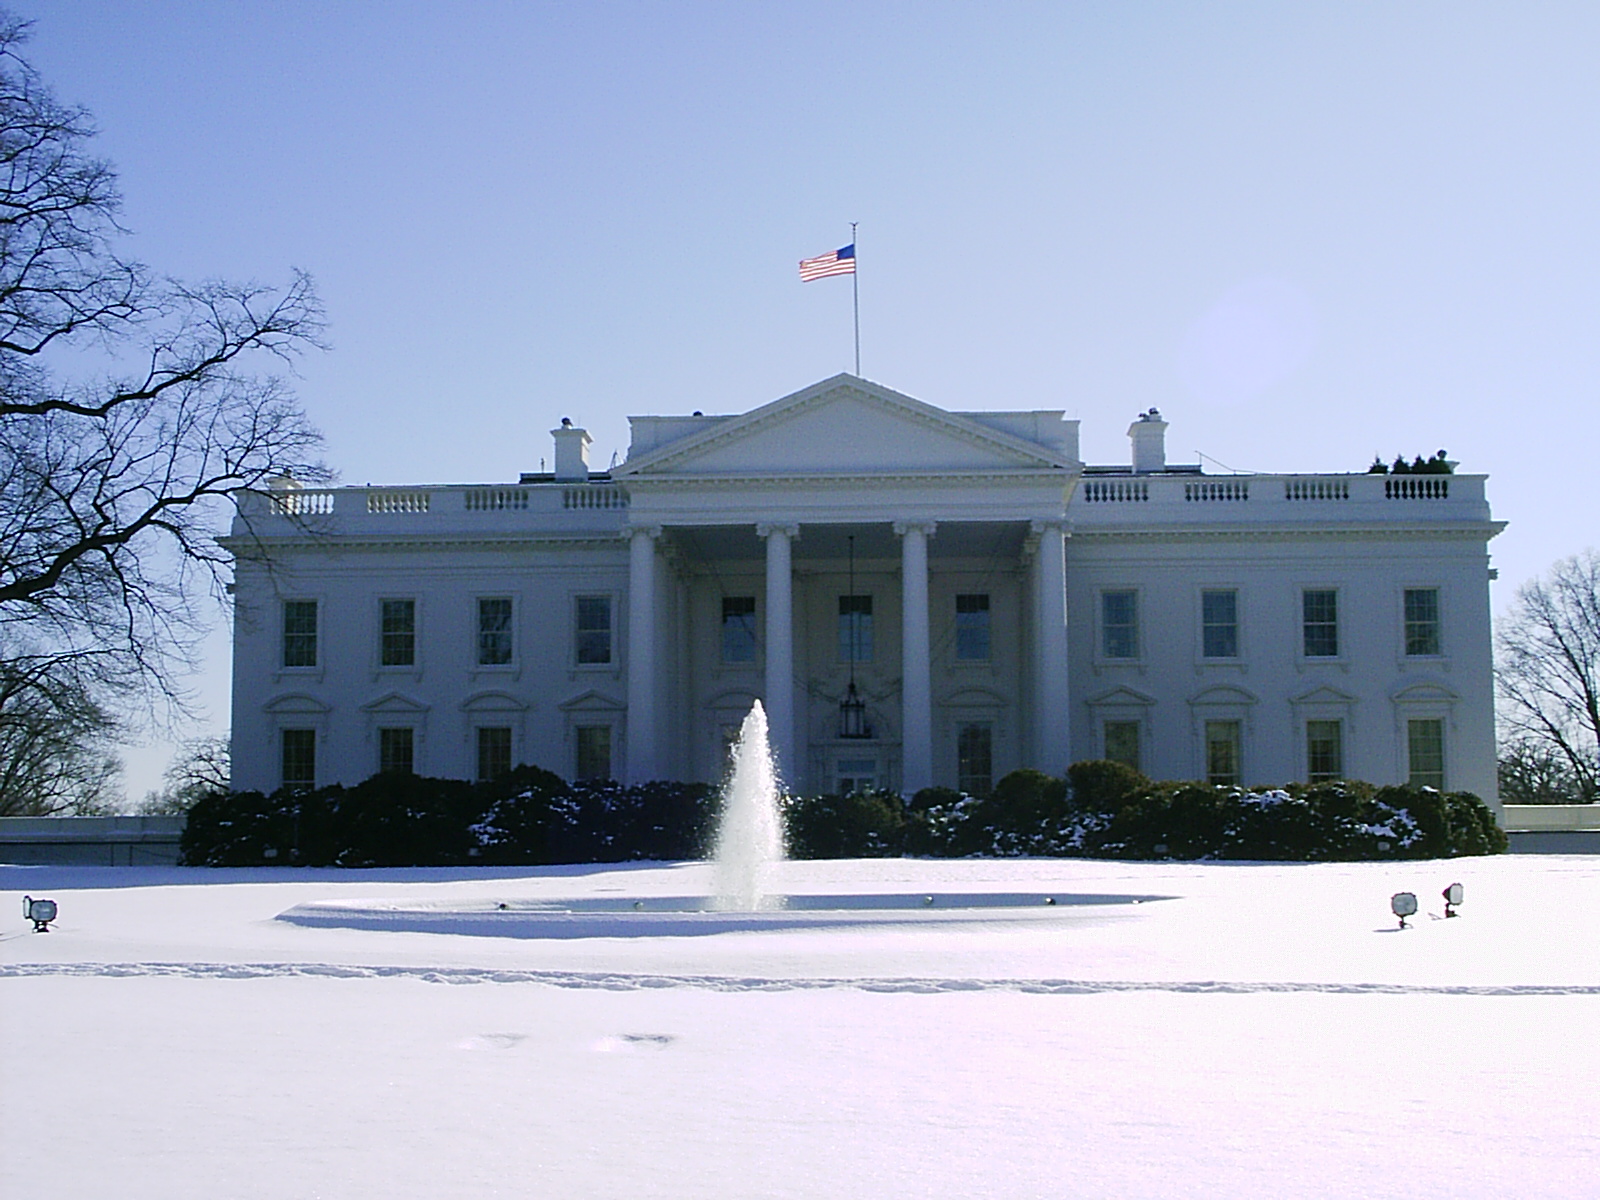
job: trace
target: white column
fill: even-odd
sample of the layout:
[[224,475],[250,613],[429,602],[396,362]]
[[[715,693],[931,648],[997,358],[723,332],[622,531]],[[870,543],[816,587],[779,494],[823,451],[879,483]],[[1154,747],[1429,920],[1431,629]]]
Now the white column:
[[1038,541],[1034,558],[1035,610],[1034,683],[1034,767],[1053,775],[1063,776],[1071,760],[1065,589],[1065,530],[1063,522],[1033,522],[1032,530]]
[[936,526],[931,522],[896,522],[893,528],[902,541],[902,792],[908,796],[933,784],[931,681],[928,595],[927,540]]
[[799,533],[799,525],[763,523],[757,525],[757,534],[766,539],[765,706],[768,722],[770,744],[781,778],[793,784],[799,777],[795,743],[791,542]]
[[659,776],[656,755],[657,735],[656,686],[657,572],[656,541],[661,531],[660,527],[641,526],[630,529],[630,550],[628,656],[627,780],[631,783],[647,783]]

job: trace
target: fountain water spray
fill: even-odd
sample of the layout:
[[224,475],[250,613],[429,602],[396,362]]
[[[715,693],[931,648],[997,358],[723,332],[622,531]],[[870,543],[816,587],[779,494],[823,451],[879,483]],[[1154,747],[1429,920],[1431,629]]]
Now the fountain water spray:
[[715,908],[731,911],[750,911],[782,907],[781,898],[768,893],[773,867],[784,858],[784,831],[778,800],[778,781],[769,745],[767,719],[758,700],[745,718],[733,754],[733,768],[724,792],[722,815],[715,846]]

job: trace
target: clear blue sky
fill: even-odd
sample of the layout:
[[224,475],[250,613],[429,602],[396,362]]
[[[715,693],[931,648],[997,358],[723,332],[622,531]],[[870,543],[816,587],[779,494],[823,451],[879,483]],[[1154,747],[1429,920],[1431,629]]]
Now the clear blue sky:
[[[92,108],[123,181],[131,253],[176,276],[283,279],[291,265],[313,272],[330,313],[332,350],[304,363],[300,392],[345,483],[503,481],[536,467],[562,414],[591,429],[599,464],[625,450],[628,413],[744,410],[851,366],[849,280],[799,284],[795,261],[842,245],[859,220],[864,375],[955,409],[1059,407],[1080,418],[1089,461],[1125,461],[1129,419],[1154,404],[1169,418],[1169,456],[1268,471],[1362,470],[1373,458],[1447,449],[1465,471],[1488,473],[1495,512],[1512,525],[1493,545],[1498,610],[1517,583],[1599,539],[1589,473],[1600,426],[1600,165],[1600,5],[1533,3],[672,4],[112,2],[19,0],[15,10],[37,20],[32,57],[63,98]],[[218,637],[200,691],[214,727],[226,727],[226,641]],[[159,746],[129,755],[134,797],[154,784],[167,753]]]

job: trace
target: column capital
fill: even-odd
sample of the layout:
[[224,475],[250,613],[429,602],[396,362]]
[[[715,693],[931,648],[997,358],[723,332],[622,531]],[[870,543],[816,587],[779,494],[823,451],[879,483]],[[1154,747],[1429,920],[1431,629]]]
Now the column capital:
[[1070,537],[1072,529],[1071,521],[1063,518],[1040,519],[1036,518],[1029,521],[1030,534],[1036,537],[1041,536],[1048,531],[1060,531],[1063,536]]
[[630,538],[643,535],[653,539],[659,539],[663,532],[663,526],[659,524],[632,524],[626,527],[626,532]]
[[892,524],[893,532],[898,536],[903,537],[910,533],[916,532],[931,537],[937,529],[938,522],[934,520],[897,520]]
[[798,538],[800,531],[799,523],[779,522],[757,522],[756,527],[757,535],[764,539],[775,533],[783,534],[791,540]]

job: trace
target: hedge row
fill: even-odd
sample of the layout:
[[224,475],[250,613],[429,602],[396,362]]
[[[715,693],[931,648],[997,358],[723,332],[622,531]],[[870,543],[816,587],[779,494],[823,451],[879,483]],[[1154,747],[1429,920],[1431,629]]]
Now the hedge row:
[[[1255,791],[1186,782],[1154,783],[1119,763],[1087,762],[1072,766],[1064,780],[1026,769],[1007,776],[982,799],[939,787],[922,790],[908,801],[887,792],[788,798],[785,803],[789,853],[796,858],[1009,856],[1348,861],[1499,853],[1508,845],[1488,808],[1472,794],[1341,782]],[[353,866],[508,865],[692,859],[705,854],[719,806],[712,788],[666,781],[628,787],[610,781],[569,783],[539,768],[521,767],[501,780],[484,785],[406,775],[377,775],[354,787],[329,786],[309,792],[213,794],[191,808],[183,838],[184,862],[210,866],[280,864]]]

